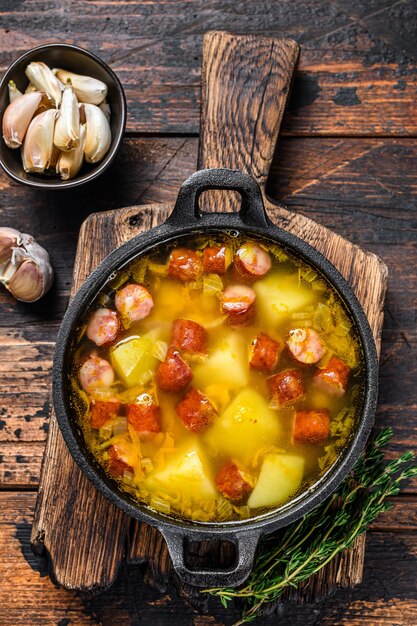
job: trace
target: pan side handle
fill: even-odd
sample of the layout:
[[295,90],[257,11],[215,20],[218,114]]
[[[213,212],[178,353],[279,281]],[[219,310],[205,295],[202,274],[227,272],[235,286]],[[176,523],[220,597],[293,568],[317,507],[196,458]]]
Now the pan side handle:
[[[213,168],[222,168],[238,169],[253,176],[264,192],[291,83],[299,52],[299,45],[294,40],[263,37],[256,35],[238,35],[216,31],[207,33],[204,37],[202,71],[202,96],[198,169]],[[237,211],[236,196],[223,194],[221,202],[215,202],[217,211]]]

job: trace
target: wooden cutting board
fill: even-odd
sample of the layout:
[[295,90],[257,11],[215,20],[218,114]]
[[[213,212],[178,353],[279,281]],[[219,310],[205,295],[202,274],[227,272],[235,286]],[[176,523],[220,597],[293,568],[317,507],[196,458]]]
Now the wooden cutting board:
[[[217,167],[237,168],[252,174],[261,186],[270,219],[277,225],[301,237],[329,258],[352,286],[368,317],[379,350],[388,270],[379,258],[304,216],[290,212],[282,206],[272,203],[265,195],[266,183],[299,49],[295,41],[213,32],[205,35],[203,53],[201,131],[198,168]],[[52,413],[31,537],[34,552],[49,554],[52,578],[59,584],[71,589],[98,590],[112,585],[123,560],[132,563],[148,563],[145,580],[163,591],[170,582],[180,585],[172,569],[165,544],[159,532],[151,527],[128,518],[112,505],[84,478],[68,452]],[[73,295],[95,266],[117,246],[140,233],[163,222],[172,210],[172,205],[157,204],[131,207],[90,216],[81,227],[75,266],[72,290]],[[361,581],[366,537],[362,536],[351,549],[338,556],[324,569],[291,595],[301,602],[318,600],[337,586],[351,587]],[[226,562],[231,555],[223,544],[203,544],[189,549],[191,560],[207,559],[213,563]],[[237,197],[223,192],[209,192],[202,199],[208,210],[234,210]],[[194,589],[181,587],[196,606],[204,602],[203,595]]]

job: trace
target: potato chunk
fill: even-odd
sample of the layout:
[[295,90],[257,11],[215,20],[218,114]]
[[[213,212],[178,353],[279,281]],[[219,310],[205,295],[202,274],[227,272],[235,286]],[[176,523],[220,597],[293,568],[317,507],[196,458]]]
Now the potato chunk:
[[208,359],[203,363],[197,366],[194,371],[194,382],[196,387],[203,390],[210,385],[216,385],[221,381],[222,385],[228,389],[236,389],[247,385],[249,378],[249,372],[247,352],[247,347],[243,338],[236,332],[230,332],[214,346]]
[[258,480],[252,493],[249,498],[247,503],[249,507],[254,508],[275,506],[286,502],[297,490],[301,484],[304,468],[304,459],[300,456],[274,453],[266,455],[261,469]]
[[207,470],[208,464],[198,443],[193,439],[186,447],[182,447],[179,451],[172,456],[167,456],[166,465],[162,470],[156,471],[147,477],[145,484],[150,491],[155,490],[161,490],[170,495],[180,494],[181,498],[185,500],[192,500],[198,503],[204,500],[217,498],[217,491],[213,479]]
[[284,276],[278,273],[274,273],[255,283],[253,287],[257,296],[257,306],[258,316],[263,324],[272,329],[287,315],[304,308],[306,306],[313,303],[317,297],[315,292],[310,288],[303,284],[299,284],[297,276]]
[[111,351],[111,358],[112,364],[117,373],[129,387],[134,387],[143,383],[143,377],[150,371],[154,372],[159,362],[152,354],[152,349],[157,338],[154,332],[150,332],[140,337],[136,336],[130,337],[119,342]]
[[251,463],[255,454],[260,448],[277,444],[281,431],[281,425],[275,413],[271,410],[263,397],[255,391],[249,388],[245,388],[239,393],[222,414],[207,431],[204,438],[208,445],[214,450],[225,456],[238,460],[247,465]]

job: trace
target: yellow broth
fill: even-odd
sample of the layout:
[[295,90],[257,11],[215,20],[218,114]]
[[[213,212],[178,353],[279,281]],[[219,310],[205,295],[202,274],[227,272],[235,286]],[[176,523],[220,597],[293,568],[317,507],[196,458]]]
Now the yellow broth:
[[[149,255],[134,260],[111,277],[90,308],[74,342],[71,375],[72,404],[85,436],[87,445],[103,468],[111,474],[109,451],[119,444],[127,450],[130,467],[115,478],[120,488],[130,493],[138,502],[166,514],[201,521],[224,521],[255,516],[282,506],[312,486],[331,468],[348,444],[360,415],[363,399],[361,350],[355,328],[338,294],[317,271],[279,246],[257,239],[256,244],[268,252],[273,265],[264,277],[248,283],[256,292],[255,317],[249,325],[235,326],[229,324],[220,306],[221,289],[237,282],[232,263],[224,276],[209,274],[188,282],[179,282],[168,275],[167,261],[174,244],[154,249]],[[155,373],[169,346],[173,322],[179,318],[196,322],[206,329],[208,338],[207,354],[182,355],[193,373],[193,379],[186,389],[176,393],[161,390],[155,382]],[[97,347],[86,336],[85,330],[90,314],[99,307],[115,308],[115,294],[130,283],[145,285],[152,295],[154,304],[149,316],[132,324],[124,318],[122,331],[110,346]],[[299,364],[285,347],[273,372],[258,371],[249,366],[249,356],[254,338],[261,333],[283,343],[293,328],[316,330],[325,348],[325,354],[316,365]],[[216,415],[202,432],[190,432],[178,416],[174,408],[192,386],[201,391],[215,409]],[[114,347],[147,336],[147,353],[138,384],[126,384],[115,364]],[[330,417],[330,432],[326,440],[315,443],[293,441],[295,411],[327,409]],[[161,431],[150,436],[141,436],[125,418],[125,406],[141,398],[150,396],[159,407]],[[262,468],[264,473],[257,498],[246,497],[238,501],[226,496],[217,489],[215,479],[222,466],[234,461],[248,479],[252,495],[257,487]],[[87,393],[79,386],[79,368],[92,352],[110,362],[115,370],[115,379],[112,385]],[[339,397],[321,391],[311,382],[316,372],[326,366],[334,354],[350,367],[349,381],[345,394]],[[304,395],[288,405],[280,405],[268,389],[267,377],[277,373],[297,368],[301,371],[305,388]],[[222,422],[235,405],[244,412],[238,401],[253,403],[253,412],[259,410],[259,429],[265,428],[265,434],[252,436],[251,428],[232,420],[234,431],[230,438]],[[241,236],[213,235],[209,238],[200,236],[177,245],[201,252],[206,246],[226,245],[233,254],[248,239]],[[99,428],[91,428],[91,401],[118,400],[122,405],[118,413]],[[253,502],[272,501],[270,506],[249,506]],[[271,480],[265,480],[265,470],[270,467]]]

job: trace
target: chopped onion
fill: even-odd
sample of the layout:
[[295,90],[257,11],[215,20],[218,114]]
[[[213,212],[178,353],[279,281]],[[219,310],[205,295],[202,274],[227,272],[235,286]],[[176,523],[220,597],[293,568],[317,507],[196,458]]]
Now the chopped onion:
[[153,377],[154,373],[153,370],[149,369],[150,370],[146,370],[141,376],[139,380],[139,382],[143,385],[144,385],[150,381]]
[[127,421],[125,417],[118,417],[114,420],[113,425],[113,434],[114,436],[125,433],[127,429]]
[[152,355],[157,359],[162,362],[164,361],[168,350],[168,346],[167,342],[160,340],[158,340],[154,345],[152,351]]
[[113,432],[113,425],[112,423],[108,423],[103,426],[99,429],[99,440],[101,441],[105,441],[109,439],[112,436]]
[[134,475],[133,473],[127,470],[126,469],[123,473],[123,481],[128,484],[132,484],[133,483]]
[[165,514],[169,514],[170,512],[170,504],[164,500],[155,496],[152,496],[150,502],[150,506],[156,510]]
[[206,295],[216,295],[221,293],[224,287],[222,279],[216,274],[208,274],[202,278],[203,284],[203,293]]
[[140,460],[141,466],[145,473],[150,473],[153,469],[153,464],[151,459],[147,457],[145,457]]
[[158,276],[167,276],[168,274],[168,269],[167,265],[163,264],[159,264],[151,262],[149,262],[148,267],[149,271]]

